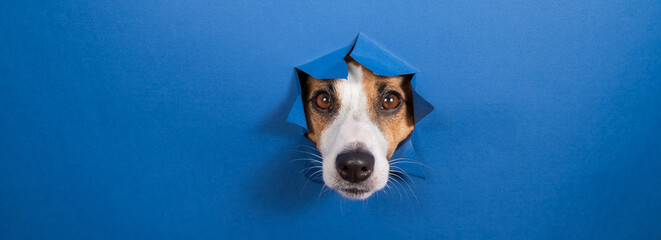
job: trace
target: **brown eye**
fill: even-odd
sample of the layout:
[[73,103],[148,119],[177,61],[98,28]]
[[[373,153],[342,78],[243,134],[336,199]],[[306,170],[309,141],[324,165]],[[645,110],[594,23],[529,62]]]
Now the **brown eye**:
[[332,101],[330,95],[326,92],[321,92],[323,93],[319,93],[316,97],[316,105],[321,109],[325,109],[323,110],[329,109],[332,105]]
[[400,99],[399,96],[393,93],[388,93],[383,99],[382,103],[382,107],[385,109],[393,109],[398,107],[400,103]]

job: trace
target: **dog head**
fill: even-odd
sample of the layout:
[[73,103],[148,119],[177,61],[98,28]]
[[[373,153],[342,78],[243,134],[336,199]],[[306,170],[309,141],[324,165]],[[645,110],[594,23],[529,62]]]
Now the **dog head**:
[[346,79],[316,79],[310,75],[302,79],[302,94],[308,129],[307,137],[317,145],[322,157],[322,177],[325,184],[345,197],[352,199],[365,199],[386,186],[390,172],[389,160],[400,142],[409,136],[414,127],[411,79],[410,75],[402,75],[391,77],[377,75],[349,57],[345,57],[349,73]]

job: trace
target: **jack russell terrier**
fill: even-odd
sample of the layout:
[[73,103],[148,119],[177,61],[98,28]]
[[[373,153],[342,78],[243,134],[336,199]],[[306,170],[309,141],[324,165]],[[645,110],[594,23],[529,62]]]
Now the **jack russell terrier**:
[[391,158],[399,143],[408,137],[414,129],[414,121],[412,97],[411,75],[402,75],[391,77],[377,75],[347,55],[345,59],[348,69],[347,79],[317,79],[308,75],[301,79],[302,99],[308,127],[307,137],[316,144],[321,156],[321,173],[324,184],[350,199],[365,199],[386,186],[393,173]]

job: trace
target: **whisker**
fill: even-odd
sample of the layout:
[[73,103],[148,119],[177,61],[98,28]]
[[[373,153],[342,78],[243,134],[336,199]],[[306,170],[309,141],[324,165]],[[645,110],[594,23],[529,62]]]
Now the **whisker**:
[[391,165],[388,167],[393,168],[395,168],[400,170],[405,173],[407,172],[400,167],[400,166]]
[[322,166],[310,166],[312,167],[308,167],[301,170],[302,171],[308,170],[316,168],[322,168]]
[[[400,200],[403,200],[403,197],[400,190],[399,189],[398,187],[393,184],[393,188],[396,190],[397,190],[399,197],[400,195]],[[392,179],[391,183],[392,182],[396,182],[396,180],[390,176],[389,175],[389,179]],[[393,197],[394,199],[394,195],[393,193]]]
[[397,174],[392,173],[388,173],[391,175],[398,178],[403,182],[406,182],[406,180]]
[[391,186],[388,185],[388,181],[385,187],[388,188],[386,189],[391,191],[389,192],[388,190],[387,192],[385,188],[383,189],[384,193],[386,196],[390,196],[392,200],[393,198],[394,200],[394,197],[392,193],[393,190],[392,190]]
[[405,170],[404,170],[398,166],[391,165],[389,166],[391,169],[392,171],[392,168],[395,168],[399,170],[403,173],[406,173]]
[[394,159],[390,159],[389,162],[405,161],[406,160],[413,162],[420,163],[418,160],[416,160],[409,158],[398,158]]
[[322,161],[316,159],[306,158],[296,158],[298,159],[293,159],[290,161],[310,161],[315,162],[322,163]]
[[[393,178],[392,178],[394,183],[395,183],[401,187],[402,188],[402,192],[403,190],[406,194],[406,190],[405,192],[403,185],[400,183],[399,182],[399,181]],[[404,200],[403,199],[400,191],[400,200]],[[391,173],[389,173],[389,175],[393,176],[397,176]],[[408,200],[408,196],[407,194],[407,198]]]
[[392,164],[397,163],[408,163],[417,164],[425,166],[429,167],[428,166],[422,163],[416,161],[402,160],[396,160],[394,161],[390,161],[388,162]]
[[390,162],[404,160],[408,160],[416,162],[417,162],[419,161],[414,159],[408,158],[394,158],[396,159],[391,159],[389,160]]
[[418,161],[411,158],[396,158],[394,159],[390,159],[389,161],[404,160],[405,160]]
[[[314,169],[315,168],[309,168],[303,172],[301,173],[305,175],[306,173],[307,175],[307,171],[308,172]],[[321,171],[324,169],[320,169],[314,172],[315,173],[319,171]],[[310,178],[312,175],[311,173]]]
[[302,194],[304,192],[305,188],[310,181],[310,177],[309,179],[308,177],[304,185],[303,184],[303,188],[301,190],[300,194]]
[[417,162],[407,161],[406,161],[401,160],[397,161],[389,162],[390,165],[394,165],[399,164],[406,163],[419,165],[427,168],[431,170],[432,168],[427,165]]
[[308,167],[301,170],[301,171],[305,171],[316,168],[322,168],[322,166],[310,166],[312,167]]
[[331,190],[332,189],[328,187],[324,184],[321,191],[320,192],[319,196],[320,198],[322,194],[326,192]]
[[298,145],[295,147],[306,147],[308,148],[316,151],[319,152],[319,151],[316,147],[308,145]]
[[401,179],[402,179],[403,183],[404,182],[411,192],[416,200],[417,201],[418,201],[417,197],[411,187],[410,184],[409,185],[406,181],[405,182],[403,178],[397,175],[392,175],[397,177]]
[[410,184],[406,183],[407,186],[416,200],[417,201],[419,201],[416,194],[415,193],[411,187]]
[[404,175],[405,179],[402,180],[406,182],[408,183],[409,182],[413,182],[414,185],[415,183],[411,177],[409,176],[408,175],[408,174],[397,171],[390,170],[392,171],[389,173],[395,174],[395,175],[400,177],[401,179],[401,175]]
[[312,178],[316,175],[322,173],[322,169],[315,171],[314,173],[310,174],[310,178]]
[[[312,178],[313,181],[314,180],[320,180],[320,178],[314,176],[317,175],[319,173],[322,173],[323,169],[319,169],[321,170],[318,170],[308,176],[306,181],[301,191],[301,195],[302,194],[305,188]],[[317,167],[321,168],[321,166],[314,166],[312,167],[306,168],[305,172],[302,174],[306,174],[309,171]],[[319,175],[321,176],[323,174]]]
[[[404,181],[396,180],[395,183],[396,183],[401,187],[403,192],[404,192],[407,197],[407,199],[410,199],[409,196],[408,192],[410,191],[406,191],[405,187],[404,189],[404,184],[401,183],[406,181]],[[399,179],[403,179],[402,178],[398,176],[393,174],[393,176],[398,177]]]
[[410,175],[404,171],[404,170],[400,168],[395,166],[391,166],[391,168],[395,168],[400,169],[398,170],[400,171],[391,169],[388,171],[399,173],[403,175],[408,178],[411,182],[414,182]]
[[320,190],[318,197],[320,198],[323,192],[326,187],[325,183]]
[[291,150],[294,151],[302,153],[304,153],[320,158],[318,159],[323,159],[320,155],[314,154],[315,153],[299,150]]

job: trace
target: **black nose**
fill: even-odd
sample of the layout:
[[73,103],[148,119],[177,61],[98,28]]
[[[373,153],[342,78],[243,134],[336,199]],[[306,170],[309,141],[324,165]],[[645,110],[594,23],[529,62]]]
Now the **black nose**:
[[348,181],[353,183],[357,183],[363,181],[368,178],[371,174],[373,170],[374,166],[374,159],[373,155],[367,152],[361,151],[352,151],[339,154],[336,159],[336,167],[338,172],[342,178]]

